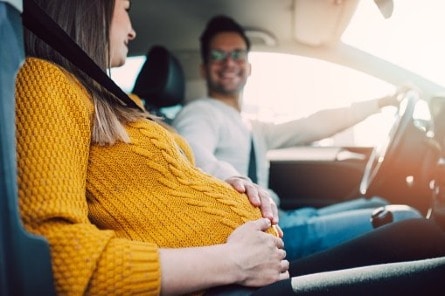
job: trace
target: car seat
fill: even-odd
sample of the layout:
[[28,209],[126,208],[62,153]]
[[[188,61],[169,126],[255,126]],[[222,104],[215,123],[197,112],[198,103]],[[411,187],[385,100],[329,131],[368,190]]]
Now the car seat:
[[146,60],[137,77],[133,88],[132,93],[136,95],[143,101],[145,108],[153,114],[163,117],[166,123],[170,123],[172,119],[161,110],[166,107],[179,106],[183,104],[185,96],[185,83],[184,72],[180,63],[176,57],[163,46],[156,45],[150,48],[146,56]]
[[[18,197],[15,140],[15,117],[14,84],[17,71],[24,58],[24,52],[22,40],[22,26],[19,11],[14,7],[0,0],[0,129],[0,295],[55,295],[51,267],[51,260],[48,245],[44,238],[32,235],[26,232],[23,227],[19,216],[17,196]],[[18,5],[21,1],[16,1]]]

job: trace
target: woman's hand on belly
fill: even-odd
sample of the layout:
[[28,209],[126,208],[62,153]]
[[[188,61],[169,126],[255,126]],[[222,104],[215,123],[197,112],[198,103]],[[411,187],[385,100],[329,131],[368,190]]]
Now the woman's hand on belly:
[[281,238],[272,235],[264,232],[272,226],[270,220],[266,218],[262,218],[254,221],[247,222],[236,229],[227,239],[226,247],[230,248],[227,259],[232,261],[237,268],[239,281],[238,284],[249,286],[263,286],[289,277],[288,269],[289,263],[285,258],[284,244]]

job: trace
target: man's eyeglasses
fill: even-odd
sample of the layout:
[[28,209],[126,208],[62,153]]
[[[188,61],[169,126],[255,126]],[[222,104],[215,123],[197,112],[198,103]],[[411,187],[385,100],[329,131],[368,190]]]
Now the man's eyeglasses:
[[246,60],[247,58],[247,50],[238,49],[228,52],[221,50],[214,49],[209,51],[209,61],[214,62],[221,62],[225,60],[229,57],[234,61],[238,62],[242,62]]

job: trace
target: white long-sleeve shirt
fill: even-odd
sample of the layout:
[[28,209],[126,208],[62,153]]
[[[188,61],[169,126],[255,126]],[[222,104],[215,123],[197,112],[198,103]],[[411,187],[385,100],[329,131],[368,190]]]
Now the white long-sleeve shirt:
[[224,180],[232,176],[248,176],[250,145],[250,135],[253,135],[254,145],[256,156],[258,184],[268,189],[269,171],[269,162],[266,156],[268,150],[303,145],[329,137],[363,120],[370,115],[379,111],[377,100],[373,100],[354,103],[349,107],[330,109],[317,112],[307,117],[280,124],[245,120],[236,109],[218,100],[210,98],[203,98],[193,101],[186,105],[177,115],[173,122],[173,126],[190,144],[195,156],[197,166],[207,173]]

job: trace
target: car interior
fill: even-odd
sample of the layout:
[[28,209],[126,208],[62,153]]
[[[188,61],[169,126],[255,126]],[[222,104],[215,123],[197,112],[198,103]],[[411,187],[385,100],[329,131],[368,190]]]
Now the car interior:
[[[395,86],[403,84],[407,80],[414,81],[421,93],[409,92],[403,98],[383,141],[372,146],[350,145],[312,145],[270,152],[270,186],[281,197],[283,209],[310,206],[318,207],[361,196],[382,196],[395,204],[406,204],[415,207],[427,217],[445,225],[445,198],[442,193],[445,177],[444,147],[445,127],[445,85],[344,43],[340,40],[361,1],[357,0],[214,0],[210,1],[198,0],[133,0],[131,14],[137,37],[130,45],[129,57],[144,57],[134,72],[130,87],[124,91],[137,95],[151,112],[164,118],[168,124],[172,118],[170,110],[176,110],[189,101],[205,94],[205,85],[197,70],[200,62],[198,37],[210,15],[228,14],[244,24],[253,45],[253,51],[291,54],[326,61],[367,73]],[[15,148],[14,77],[24,57],[22,30],[27,18],[39,18],[25,0],[22,14],[20,9],[0,0],[0,153],[0,295],[54,295],[49,248],[44,238],[31,235],[23,229],[19,215]],[[445,273],[445,257],[373,266],[366,269],[344,270],[341,274],[328,272],[300,277],[296,283],[298,295],[369,295],[378,292],[382,295],[398,295],[402,293],[428,291],[431,295],[444,287],[442,280]],[[390,19],[397,9],[398,0],[371,0],[375,12],[383,19]],[[323,287],[313,285],[324,281]],[[111,78],[120,83],[112,73]]]

